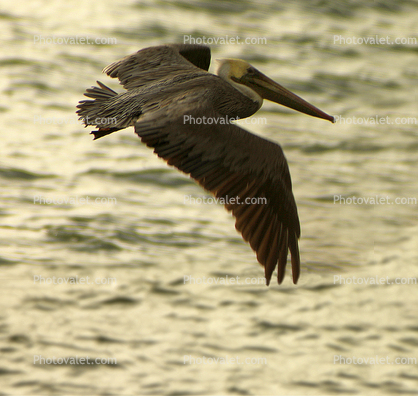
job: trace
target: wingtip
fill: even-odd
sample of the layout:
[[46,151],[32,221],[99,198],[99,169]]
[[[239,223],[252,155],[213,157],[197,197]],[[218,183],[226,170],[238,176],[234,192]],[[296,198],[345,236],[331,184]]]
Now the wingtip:
[[266,286],[269,286],[270,285],[271,277],[272,277],[272,273],[269,273],[267,268],[265,266],[265,274]]
[[281,285],[284,279],[285,275],[285,271],[280,271],[278,268],[277,280],[279,285]]

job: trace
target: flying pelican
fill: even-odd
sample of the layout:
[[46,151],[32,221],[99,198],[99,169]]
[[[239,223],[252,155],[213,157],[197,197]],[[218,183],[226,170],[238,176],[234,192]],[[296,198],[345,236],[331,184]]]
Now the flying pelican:
[[272,80],[245,61],[236,59],[223,59],[218,61],[217,76],[208,72],[211,56],[209,47],[201,45],[171,44],[145,48],[106,67],[103,72],[113,78],[117,78],[127,91],[119,94],[97,80],[98,86],[86,90],[85,96],[94,99],[79,101],[77,113],[86,126],[93,125],[99,130],[91,132],[96,139],[133,125],[135,132],[147,146],[153,148],[156,154],[197,181],[201,186],[226,202],[225,206],[236,218],[235,226],[256,253],[258,262],[264,266],[266,282],[268,286],[274,270],[278,265],[278,284],[283,282],[289,249],[291,256],[293,283],[297,283],[300,273],[300,260],[298,242],[300,235],[300,225],[287,162],[280,145],[250,133],[234,124],[229,120],[249,117],[259,110],[264,98],[306,114],[334,122],[334,118],[315,107]]

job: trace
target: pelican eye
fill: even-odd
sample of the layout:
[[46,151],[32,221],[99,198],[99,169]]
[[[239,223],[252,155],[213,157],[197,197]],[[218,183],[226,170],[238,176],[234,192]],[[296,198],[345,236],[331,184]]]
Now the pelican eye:
[[256,73],[256,69],[253,67],[249,67],[247,70],[247,74],[251,75],[255,75]]

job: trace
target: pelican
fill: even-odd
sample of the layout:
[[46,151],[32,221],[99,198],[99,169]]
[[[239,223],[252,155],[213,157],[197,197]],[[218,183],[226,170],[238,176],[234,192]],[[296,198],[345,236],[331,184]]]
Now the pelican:
[[244,60],[234,59],[219,59],[216,75],[208,72],[211,57],[210,48],[204,45],[170,44],[145,48],[106,67],[103,72],[113,78],[117,78],[127,91],[119,94],[100,82],[84,93],[90,100],[79,101],[77,113],[86,126],[94,126],[99,129],[92,132],[94,140],[129,126],[134,126],[135,132],[147,146],[152,148],[157,155],[195,180],[205,189],[224,201],[226,209],[231,212],[236,219],[235,227],[256,253],[258,262],[264,267],[267,286],[277,265],[277,280],[280,285],[284,279],[288,253],[290,250],[293,284],[297,283],[300,273],[300,259],[298,241],[300,234],[300,225],[288,165],[281,147],[276,143],[253,134],[229,121],[249,117],[258,111],[265,99],[309,115],[334,122],[334,118],[320,110],[266,76]]

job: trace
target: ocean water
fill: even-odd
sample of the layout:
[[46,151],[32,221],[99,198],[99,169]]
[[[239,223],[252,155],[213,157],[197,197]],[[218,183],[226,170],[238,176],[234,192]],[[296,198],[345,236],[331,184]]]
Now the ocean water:
[[[418,157],[418,3],[414,1],[299,1],[288,4],[274,1],[199,1],[53,2],[29,1],[1,2],[2,45],[0,51],[0,112],[2,121],[0,169],[1,199],[0,395],[251,395],[418,394],[418,252],[417,179]],[[76,120],[75,107],[86,89],[99,80],[121,92],[123,88],[100,72],[105,66],[142,48],[166,43],[187,42],[198,38],[219,42],[211,45],[213,59],[227,57],[246,59],[262,72],[338,119],[334,125],[267,102],[254,117],[263,121],[242,127],[280,143],[288,160],[302,228],[300,244],[302,269],[299,285],[292,285],[289,272],[280,287],[274,278],[269,288],[262,283],[263,271],[253,252],[234,229],[234,219],[221,205],[190,203],[188,199],[210,196],[186,176],[169,167],[142,144],[130,128],[93,142],[89,132]],[[252,39],[254,43],[235,44],[226,38]],[[86,45],[79,38],[99,39],[101,43]],[[371,45],[372,38],[385,40]]]

